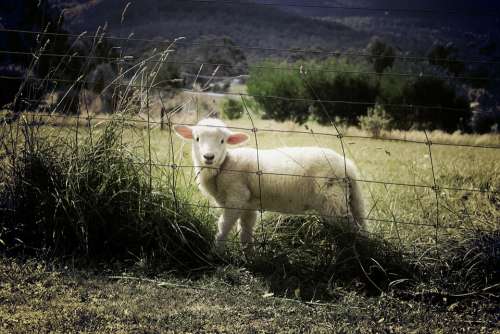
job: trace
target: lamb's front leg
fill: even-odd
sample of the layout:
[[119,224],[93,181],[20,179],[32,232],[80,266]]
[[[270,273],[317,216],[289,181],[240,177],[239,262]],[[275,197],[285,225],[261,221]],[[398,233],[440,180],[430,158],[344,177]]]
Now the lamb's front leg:
[[228,234],[240,216],[240,211],[232,209],[224,209],[224,210],[218,221],[218,232],[215,239],[215,246],[217,251],[220,252],[224,250]]

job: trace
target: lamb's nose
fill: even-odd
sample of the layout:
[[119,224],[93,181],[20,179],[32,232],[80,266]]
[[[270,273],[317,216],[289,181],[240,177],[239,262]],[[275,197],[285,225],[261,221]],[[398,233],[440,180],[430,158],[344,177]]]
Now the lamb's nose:
[[214,154],[204,154],[203,157],[208,161],[213,160],[215,156]]

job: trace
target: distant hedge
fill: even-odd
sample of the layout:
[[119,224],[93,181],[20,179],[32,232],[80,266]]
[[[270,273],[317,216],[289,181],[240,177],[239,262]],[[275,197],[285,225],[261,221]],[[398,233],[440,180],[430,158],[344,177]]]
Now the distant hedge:
[[[300,64],[289,64],[284,62],[266,61],[256,66],[250,68],[250,78],[248,82],[248,92],[255,97],[257,101],[263,109],[265,116],[279,121],[292,120],[299,123],[304,123],[311,115],[321,123],[330,123],[336,116],[344,118],[349,122],[354,123],[360,115],[364,115],[371,103],[375,102],[377,95],[377,83],[359,72],[367,71],[362,66],[348,63],[342,60],[331,59],[323,62],[310,61],[302,66],[303,72],[299,70]],[[349,102],[369,102],[366,104],[353,104]],[[315,100],[329,101],[321,103]]]
[[366,116],[368,108],[372,108],[377,103],[383,106],[391,120],[391,128],[407,129],[411,128],[424,129],[439,129],[450,132],[457,130],[465,131],[469,129],[471,114],[468,98],[460,95],[452,83],[444,79],[426,76],[416,78],[393,75],[374,76],[366,73],[371,71],[368,64],[355,64],[343,59],[328,59],[330,60],[293,63],[268,60],[250,68],[250,77],[248,83],[248,93],[252,95],[263,110],[264,117],[280,121],[291,120],[301,124],[312,118],[323,124],[329,124],[336,118],[356,126],[361,116]]
[[403,129],[426,129],[431,130],[438,129],[450,132],[458,130],[468,131],[470,127],[471,112],[470,108],[470,104],[467,98],[458,94],[452,84],[443,79],[432,77],[420,77],[413,79],[397,80],[390,85],[381,85],[379,101],[384,105],[388,114],[392,119],[392,127]]

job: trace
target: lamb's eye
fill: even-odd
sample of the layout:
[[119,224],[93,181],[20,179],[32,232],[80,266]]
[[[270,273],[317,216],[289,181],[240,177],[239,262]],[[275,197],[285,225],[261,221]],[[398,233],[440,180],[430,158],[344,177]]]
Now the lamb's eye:
[[196,141],[199,142],[199,137],[196,137]]
[[222,139],[221,142],[222,145],[224,143],[224,139]]

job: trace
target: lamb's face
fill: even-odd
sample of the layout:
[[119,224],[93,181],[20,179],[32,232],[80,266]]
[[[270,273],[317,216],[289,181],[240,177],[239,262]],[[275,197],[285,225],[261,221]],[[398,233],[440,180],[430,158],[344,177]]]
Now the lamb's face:
[[227,145],[236,145],[245,142],[249,137],[243,133],[234,133],[229,130],[222,121],[214,119],[204,119],[195,126],[192,127],[181,125],[175,127],[175,132],[184,139],[192,140],[192,145],[193,159],[198,166],[212,167],[216,168],[220,167],[226,158],[227,150]]
[[229,136],[230,135],[221,129],[201,126],[195,126],[193,129],[193,153],[199,163],[204,166],[219,167],[225,159],[227,152],[227,141]]

